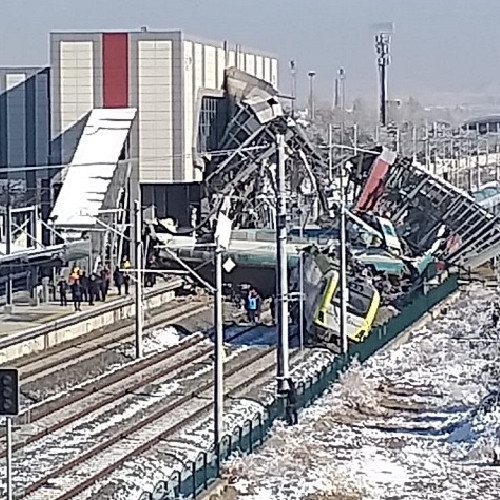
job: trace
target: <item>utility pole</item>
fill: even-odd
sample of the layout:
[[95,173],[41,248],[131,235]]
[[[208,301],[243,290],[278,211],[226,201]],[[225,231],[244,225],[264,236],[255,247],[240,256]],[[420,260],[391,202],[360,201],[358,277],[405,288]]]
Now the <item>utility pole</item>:
[[223,324],[222,301],[222,249],[216,237],[215,260],[215,293],[214,312],[215,334],[215,354],[214,358],[215,364],[214,405],[214,443],[217,451],[223,435],[223,340]]
[[467,156],[468,178],[468,190],[472,192],[473,184],[473,179],[472,158],[471,159],[472,152],[472,143],[471,139],[468,139],[466,143],[467,149]]
[[290,60],[291,85],[292,107],[292,118],[296,117],[295,116],[295,112],[296,102],[295,104],[296,96],[296,65],[295,60]]
[[314,82],[314,78],[317,72],[313,71],[309,71],[308,73],[309,81],[309,118],[311,123],[313,123],[315,118],[315,107]]
[[499,163],[499,151],[500,153],[499,146],[500,125],[497,121],[496,127],[495,144],[495,155],[496,153],[495,160],[495,182],[499,182],[500,178]]
[[340,67],[338,71],[338,79],[340,87],[340,92],[341,114],[341,127],[340,144],[343,145],[344,143],[345,116],[345,71],[343,67]]
[[288,325],[288,286],[287,233],[286,221],[287,217],[286,196],[285,140],[283,134],[279,133],[276,136],[276,143],[277,155],[276,159],[277,203],[277,219],[276,223],[277,233],[277,266],[276,270],[277,276],[277,291],[276,295],[279,301],[279,305],[277,313],[278,324],[277,361],[277,396],[281,399],[282,404],[281,408],[284,408],[286,393],[285,380],[289,378],[289,357],[288,342],[289,338]]
[[358,125],[359,124],[355,123],[353,125],[353,154],[356,155],[357,153],[358,134]]
[[329,123],[328,126],[328,174],[330,183],[334,182],[333,181],[333,130],[332,123]]
[[6,445],[7,449],[6,458],[6,468],[7,496],[7,500],[12,500],[13,496],[12,479],[12,417],[7,415],[6,420]]
[[348,292],[347,281],[347,268],[346,247],[347,243],[346,234],[346,218],[345,205],[346,201],[344,181],[345,166],[343,163],[340,178],[340,289],[341,297],[340,320],[341,350],[342,349],[342,354],[347,355],[348,349],[348,345],[346,325],[347,315],[347,296]]
[[[12,233],[12,212],[10,190],[10,179],[8,179],[7,184],[7,196],[6,217],[5,221],[6,227],[6,255],[11,255]],[[11,268],[10,263],[8,264],[9,268],[8,279],[6,285],[6,303],[5,312],[9,314],[12,312],[13,302],[13,292],[12,281]]]
[[[304,280],[304,253],[302,249],[299,252],[299,322],[299,347],[301,351],[304,349],[304,339],[305,335],[304,326]],[[300,193],[298,197],[299,211],[299,237],[302,244],[303,234],[303,226],[304,222],[303,220],[302,201]]]
[[223,269],[222,263],[223,257],[223,251],[229,248],[232,226],[232,222],[227,215],[230,210],[230,198],[226,198],[221,205],[219,213],[214,237],[215,247],[215,263],[214,318],[215,330],[214,361],[214,444],[217,452],[218,466],[220,466],[220,444],[223,434],[223,358],[224,354],[223,347],[224,340],[223,319],[223,299],[222,295]]
[[387,123],[387,68],[390,63],[390,45],[392,30],[392,23],[386,23],[382,30],[375,36],[375,47],[379,72],[379,93],[380,97],[379,108],[379,119],[381,127],[386,127]]
[[137,277],[135,292],[135,309],[136,351],[136,359],[142,358],[143,354],[143,341],[142,337],[143,333],[143,301],[142,297],[143,291],[143,273],[144,261],[142,239],[142,212],[140,200],[134,200],[135,224],[136,266],[137,270],[136,279]]
[[417,135],[417,129],[414,124],[412,127],[412,145],[413,153],[412,155],[413,163],[416,163],[418,158],[418,153],[417,148],[418,150]]

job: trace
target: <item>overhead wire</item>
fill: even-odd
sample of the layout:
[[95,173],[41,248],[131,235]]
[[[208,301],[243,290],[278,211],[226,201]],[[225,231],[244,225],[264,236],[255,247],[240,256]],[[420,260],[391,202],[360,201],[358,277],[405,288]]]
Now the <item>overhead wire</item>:
[[[209,151],[194,155],[193,153],[177,154],[165,156],[141,157],[135,156],[117,161],[118,166],[128,166],[131,162],[144,164],[163,160],[180,159],[191,159],[194,157],[202,157],[207,155],[214,156],[221,156],[230,154],[234,152],[244,152],[265,149],[269,146],[248,146],[250,147],[231,149]],[[112,163],[106,162],[75,163],[69,162],[69,163],[38,165],[14,165],[0,166],[0,173],[14,173],[43,170],[61,170],[70,167],[80,168],[89,167],[94,167],[102,165],[109,165]]]

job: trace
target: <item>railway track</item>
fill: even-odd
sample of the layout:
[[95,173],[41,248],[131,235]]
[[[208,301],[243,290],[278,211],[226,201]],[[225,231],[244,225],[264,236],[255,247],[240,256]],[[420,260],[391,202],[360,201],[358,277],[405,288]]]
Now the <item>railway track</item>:
[[[15,366],[20,369],[21,393],[25,400],[34,401],[15,420],[14,424],[26,424],[34,422],[54,409],[58,409],[67,401],[75,399],[75,393],[81,392],[85,393],[87,386],[82,387],[82,380],[93,380],[94,388],[101,378],[104,384],[121,370],[106,371],[109,364],[121,363],[126,370],[127,365],[135,366],[132,359],[128,361],[120,351],[128,347],[133,340],[133,324],[121,325],[96,336],[65,344],[47,352],[44,359],[37,355],[34,360],[30,357],[19,361]],[[196,318],[210,309],[210,303],[196,301],[187,303],[183,302],[160,311],[147,326],[151,328],[162,325],[176,324],[192,318],[196,326]],[[42,396],[32,400],[33,390],[36,394],[41,391]],[[94,360],[97,371],[105,372],[100,375],[93,373]],[[111,361],[104,357],[107,353],[111,355]],[[3,427],[0,431],[0,437],[5,434]],[[113,361],[114,352],[118,357],[117,361]],[[2,449],[0,457],[5,455]],[[49,394],[43,396],[44,392]]]
[[[42,354],[31,357],[22,358],[12,365],[19,369],[22,383],[27,384],[63,368],[93,357],[98,353],[122,346],[133,340],[134,324],[127,321],[127,325],[118,324],[85,338],[79,339],[75,342],[65,343]],[[150,329],[167,323],[177,322],[195,314],[209,309],[211,304],[197,301],[195,302],[183,302],[167,306],[156,312],[146,326]]]
[[[30,485],[24,491],[24,498],[31,500],[67,500],[76,496],[98,481],[109,475],[127,461],[145,452],[159,442],[166,439],[198,419],[212,409],[212,396],[213,382],[211,376],[201,380],[193,393],[175,397],[171,402],[137,422],[127,427],[56,469]],[[257,349],[249,358],[237,363],[225,372],[225,396],[237,394],[263,377],[275,367],[274,347]]]
[[[132,395],[143,387],[154,383],[183,368],[206,358],[207,362],[213,351],[213,346],[202,333],[196,333],[178,344],[159,353],[134,362],[118,370],[86,383],[63,394],[59,397],[32,407],[14,421],[14,425],[21,426],[29,419],[29,425],[35,425],[37,431],[24,437],[18,432],[14,432],[13,452],[29,444],[33,443],[54,432],[81,419],[84,414],[75,410],[75,405],[81,404],[85,413],[90,413]],[[240,331],[226,340],[231,341],[243,335],[254,327],[251,327]],[[4,449],[0,453],[0,458],[4,458],[6,453]]]
[[[85,480],[96,481],[118,467],[126,460],[141,453],[162,439],[198,418],[212,406],[212,369],[211,362],[206,371],[199,376],[191,377],[190,384],[195,386],[194,390],[189,390],[189,384],[184,387],[181,395],[177,394],[172,397],[162,398],[160,403],[155,403],[156,411],[146,411],[142,418],[119,426],[119,430],[110,428],[106,437],[96,436],[94,445],[69,460],[57,460],[65,465],[53,470],[26,487],[25,494],[30,498],[60,498],[55,493],[60,492],[53,484],[60,480],[65,484],[75,484],[74,478],[67,482],[64,478],[67,473],[88,465],[92,465],[92,474],[87,470]],[[63,407],[58,411],[46,409],[47,416],[38,420],[43,430],[28,438],[28,442],[33,443],[70,425],[73,432],[77,431],[78,420],[92,419],[92,415],[127,401],[138,391],[153,383],[175,382],[179,371],[189,364],[207,362],[214,346],[202,337],[189,339],[159,356],[141,362],[147,368],[136,371],[125,385],[116,380],[116,387],[103,384],[101,388],[89,388],[77,401]],[[229,395],[244,389],[260,378],[275,366],[274,348],[256,348],[247,359],[242,354],[226,362],[226,388]],[[103,464],[95,457],[101,457],[108,465],[102,470],[96,470],[97,463]],[[42,452],[36,451],[25,451],[26,458]],[[230,341],[247,332],[250,328],[231,336]],[[19,440],[15,445],[17,450],[27,443]],[[124,381],[127,376],[124,372],[119,380]],[[66,491],[61,498],[71,498]],[[162,361],[168,363],[169,367],[161,366]],[[51,421],[51,428],[42,426]],[[111,460],[110,456],[118,456],[118,460]],[[64,446],[63,440],[59,445]]]

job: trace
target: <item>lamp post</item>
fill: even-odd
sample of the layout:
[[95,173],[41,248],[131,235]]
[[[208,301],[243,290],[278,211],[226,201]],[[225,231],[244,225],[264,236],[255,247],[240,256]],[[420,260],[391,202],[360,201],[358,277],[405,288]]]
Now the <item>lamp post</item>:
[[215,290],[214,313],[215,333],[214,380],[215,378],[214,391],[214,442],[217,452],[223,433],[222,427],[223,425],[223,325],[222,302],[222,248],[216,240],[215,257]]
[[134,204],[135,226],[136,266],[137,268],[136,273],[135,306],[136,311],[135,320],[136,350],[136,359],[140,359],[143,355],[143,280],[143,272],[144,264],[142,240],[142,214],[141,205],[139,200],[135,200]]
[[231,235],[232,221],[224,212],[228,212],[230,203],[227,197],[221,207],[218,217],[216,229],[214,237],[215,245],[215,290],[214,313],[215,334],[214,371],[214,443],[217,454],[219,466],[220,464],[220,455],[219,451],[220,443],[223,433],[223,345],[224,341],[222,299],[222,277],[223,269],[222,262],[224,250],[229,248],[229,244]]
[[295,109],[296,87],[296,64],[295,60],[291,60],[289,64],[290,64],[291,81],[291,85],[292,107],[292,118],[296,117],[295,116]]
[[343,145],[344,141],[345,117],[345,77],[346,77],[344,68],[340,67],[338,70],[338,79],[340,87],[340,94],[341,116],[341,123],[340,140],[340,144]]
[[[304,349],[304,338],[305,334],[304,327],[305,327],[304,322],[304,303],[305,299],[304,292],[304,252],[301,248],[299,251],[299,321],[299,347],[301,351]],[[298,198],[299,212],[299,237],[302,244],[303,234],[303,229],[304,221],[303,222],[302,200],[300,194]]]
[[346,232],[346,213],[345,204],[346,202],[344,180],[344,168],[342,168],[340,178],[340,289],[341,297],[340,320],[341,350],[343,354],[347,356],[348,348],[347,333],[346,329],[347,309],[347,296],[348,292],[347,281],[347,268],[346,247],[347,243]]
[[309,71],[308,73],[309,81],[309,118],[311,123],[313,123],[315,119],[315,104],[314,99],[315,101],[314,90],[314,78],[317,72],[313,71]]
[[393,32],[393,27],[392,23],[383,23],[377,26],[378,33],[375,37],[375,49],[377,56],[377,61],[379,72],[379,122],[382,127],[386,127],[387,123],[387,68],[391,62],[390,53],[390,48],[391,36]]
[[284,400],[286,396],[285,380],[289,378],[289,349],[288,342],[289,338],[288,325],[288,287],[287,234],[286,221],[287,217],[286,196],[285,141],[284,136],[279,133],[276,136],[276,149],[277,153],[276,158],[277,208],[276,212],[277,256],[276,281],[277,289],[276,295],[279,301],[279,306],[277,312],[278,325],[277,366],[277,394],[281,401],[282,408],[284,408]]

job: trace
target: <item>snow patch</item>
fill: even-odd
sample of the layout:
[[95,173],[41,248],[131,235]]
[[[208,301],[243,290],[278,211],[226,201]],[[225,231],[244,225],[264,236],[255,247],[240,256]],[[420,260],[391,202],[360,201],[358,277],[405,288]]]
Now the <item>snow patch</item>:
[[159,352],[178,344],[181,340],[181,335],[173,326],[168,326],[160,329],[153,330],[148,337],[144,338],[143,345],[144,351],[146,354]]

